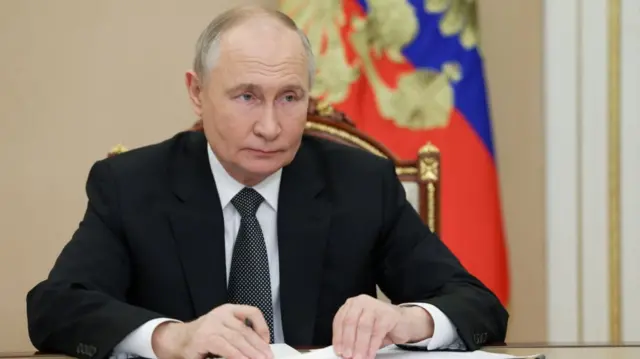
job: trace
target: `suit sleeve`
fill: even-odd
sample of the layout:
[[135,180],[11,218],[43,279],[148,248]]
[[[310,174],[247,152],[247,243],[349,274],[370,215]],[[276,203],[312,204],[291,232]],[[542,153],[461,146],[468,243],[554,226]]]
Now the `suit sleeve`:
[[108,357],[115,346],[131,332],[149,320],[162,317],[158,314],[126,303],[126,297],[130,282],[131,262],[125,241],[118,202],[118,190],[107,161],[95,163],[90,172],[86,187],[88,203],[84,217],[72,238],[65,246],[56,261],[47,279],[36,285],[26,296],[29,337],[39,351],[60,353],[76,357],[99,359]]
[[455,256],[435,234],[431,232],[408,201],[403,187],[396,175],[393,164],[389,163],[383,175],[383,220],[380,241],[377,251],[378,264],[376,272],[380,288],[394,304],[413,302],[428,303],[440,309],[450,320],[458,332],[459,337],[468,350],[475,350],[488,343],[503,343],[505,339],[508,319],[508,313],[494,294],[476,278],[466,270]]

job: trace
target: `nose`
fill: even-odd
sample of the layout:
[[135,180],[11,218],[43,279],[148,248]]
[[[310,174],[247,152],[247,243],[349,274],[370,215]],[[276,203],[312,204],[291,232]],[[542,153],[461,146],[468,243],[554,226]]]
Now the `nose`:
[[274,110],[273,106],[268,106],[265,110],[263,116],[255,124],[254,129],[254,133],[258,136],[263,138],[266,140],[271,141],[276,139],[281,131],[281,127]]

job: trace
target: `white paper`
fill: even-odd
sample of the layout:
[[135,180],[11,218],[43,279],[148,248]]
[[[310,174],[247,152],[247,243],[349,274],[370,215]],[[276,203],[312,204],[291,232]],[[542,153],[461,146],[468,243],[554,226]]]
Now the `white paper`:
[[296,357],[300,355],[300,352],[286,344],[271,344],[270,347],[272,351],[274,358],[275,359],[282,359],[290,357]]
[[[535,358],[539,355],[523,356],[516,356],[505,354],[480,351],[467,352],[445,351],[413,351],[401,349],[393,345],[381,349],[376,353],[376,358],[385,359],[510,359]],[[334,352],[333,347],[330,346],[325,348],[304,353],[296,357],[296,359],[340,359]]]

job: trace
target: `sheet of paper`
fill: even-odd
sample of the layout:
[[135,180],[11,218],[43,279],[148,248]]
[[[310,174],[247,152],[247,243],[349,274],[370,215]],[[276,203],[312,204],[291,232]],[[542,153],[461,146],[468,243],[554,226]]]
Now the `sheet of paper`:
[[[493,353],[484,351],[465,352],[429,351],[412,351],[404,350],[392,345],[378,351],[376,358],[385,359],[544,359],[544,356],[536,354],[528,356],[514,356],[506,354]],[[333,347],[330,346],[322,349],[311,351],[307,353],[300,354],[296,359],[340,359],[334,352]]]
[[300,352],[286,344],[271,344],[270,346],[275,359],[282,359],[290,357],[295,357],[300,355]]

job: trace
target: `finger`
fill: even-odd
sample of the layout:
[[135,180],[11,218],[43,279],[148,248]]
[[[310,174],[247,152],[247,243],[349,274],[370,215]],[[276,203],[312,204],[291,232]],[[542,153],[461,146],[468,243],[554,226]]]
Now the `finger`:
[[269,344],[270,340],[270,333],[268,325],[261,310],[255,307],[242,305],[238,307],[237,311],[235,312],[236,316],[244,322],[246,319],[254,331],[262,338],[265,343]]
[[343,325],[343,321],[346,314],[351,303],[352,302],[348,301],[343,305],[342,305],[336,314],[333,321],[333,334],[332,343],[334,350],[339,357],[343,355],[342,335]]
[[[207,340],[205,350],[202,352],[207,352],[213,357],[219,357],[229,359],[248,359],[243,353],[222,337],[216,335]],[[203,359],[207,359],[208,355],[206,355],[201,357]]]
[[365,309],[360,316],[359,320],[356,326],[356,331],[353,356],[354,359],[363,359],[367,358],[369,351],[369,347],[372,335],[374,330],[375,316],[375,311],[371,309]]
[[353,303],[349,308],[345,315],[343,321],[342,336],[342,340],[343,358],[351,358],[353,357],[356,334],[358,323],[363,310],[362,305],[355,303]]
[[[374,358],[378,350],[383,347],[392,344],[392,340],[387,337],[388,332],[392,329],[392,324],[391,320],[386,317],[382,317],[376,319],[368,350],[367,357],[370,358]],[[388,342],[386,343],[386,339]]]
[[249,342],[242,333],[238,331],[228,327],[225,322],[225,326],[221,332],[221,336],[231,345],[236,349],[245,357],[251,359],[266,359],[265,355],[258,349],[253,346]]
[[384,347],[394,344],[392,339],[390,337],[386,336],[385,337],[382,343],[381,348]]
[[273,357],[271,349],[268,342],[251,328],[247,326],[244,322],[236,318],[231,319],[233,320],[224,321],[224,325],[228,328],[241,334],[249,344],[253,347],[263,355],[265,359],[270,359]]

